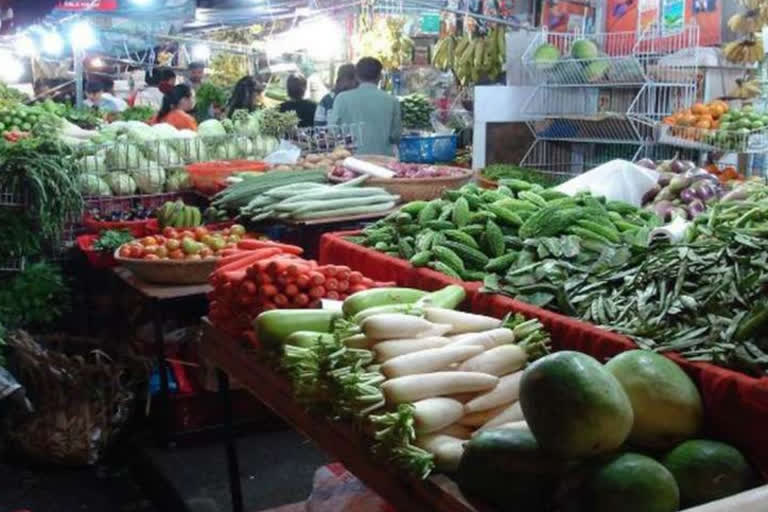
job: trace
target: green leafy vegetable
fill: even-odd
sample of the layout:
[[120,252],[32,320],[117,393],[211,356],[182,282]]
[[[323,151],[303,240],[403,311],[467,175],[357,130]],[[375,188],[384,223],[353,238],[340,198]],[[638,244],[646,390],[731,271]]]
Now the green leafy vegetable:
[[134,240],[134,236],[127,230],[106,230],[101,232],[99,237],[93,244],[92,248],[95,250],[111,253],[124,244]]

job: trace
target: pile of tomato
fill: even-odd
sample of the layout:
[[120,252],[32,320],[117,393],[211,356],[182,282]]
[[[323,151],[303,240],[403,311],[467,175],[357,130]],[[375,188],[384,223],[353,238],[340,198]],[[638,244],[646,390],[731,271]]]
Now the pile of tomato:
[[151,260],[195,260],[214,259],[220,257],[225,250],[237,248],[237,243],[248,236],[245,229],[242,225],[236,224],[227,228],[218,230],[210,230],[204,226],[197,227],[192,229],[177,229],[170,227],[166,227],[161,234],[144,237],[123,245],[119,249],[118,253],[120,257],[125,258]]

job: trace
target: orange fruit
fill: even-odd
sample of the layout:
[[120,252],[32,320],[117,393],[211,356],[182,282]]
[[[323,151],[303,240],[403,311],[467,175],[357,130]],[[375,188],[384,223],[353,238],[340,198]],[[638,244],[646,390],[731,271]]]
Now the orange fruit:
[[691,109],[692,113],[696,115],[700,115],[707,114],[709,113],[707,108],[704,104],[700,103],[696,103]]
[[703,129],[711,129],[712,125],[711,121],[706,119],[699,119],[695,125],[696,128]]

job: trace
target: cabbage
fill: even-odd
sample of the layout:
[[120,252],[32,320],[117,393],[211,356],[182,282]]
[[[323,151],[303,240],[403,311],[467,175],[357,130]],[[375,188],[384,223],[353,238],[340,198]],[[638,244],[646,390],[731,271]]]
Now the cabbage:
[[104,178],[114,194],[120,196],[133,195],[136,191],[137,186],[135,180],[128,174],[124,172],[114,172],[109,174]]
[[183,190],[189,188],[191,185],[187,171],[177,171],[170,175],[166,183],[166,191],[171,192],[175,192]]
[[270,154],[276,150],[279,146],[279,142],[277,138],[268,136],[259,136],[256,141],[256,151],[262,158]]
[[148,159],[158,162],[161,166],[179,166],[183,164],[183,161],[176,151],[170,147],[168,143],[161,141],[147,144],[146,151],[146,155]]
[[131,171],[131,175],[134,179],[140,191],[145,194],[154,194],[161,193],[166,179],[166,174],[164,169],[154,161],[145,161],[144,165],[140,168]]
[[236,143],[230,141],[223,143],[217,147],[215,155],[217,159],[221,160],[225,160],[237,158],[239,155],[239,149]]
[[87,173],[78,175],[77,182],[80,192],[85,196],[108,196],[112,195],[110,188],[105,181],[98,176],[91,173]]
[[155,136],[159,139],[171,139],[177,137],[178,130],[173,126],[169,124],[165,123],[160,123],[154,125],[150,128]]
[[128,143],[118,143],[108,149],[106,156],[107,162],[113,170],[128,170],[145,165],[146,159],[142,154],[140,150],[136,145]]
[[106,150],[100,150],[95,154],[82,157],[76,163],[79,170],[85,173],[103,174],[106,170]]
[[223,137],[227,135],[226,130],[220,121],[214,119],[210,119],[202,122],[198,127],[198,132],[199,136],[204,137]]
[[260,117],[257,113],[246,114],[246,117],[233,120],[233,129],[236,133],[246,135],[250,137],[257,137],[260,133]]
[[249,138],[241,137],[237,140],[237,145],[241,156],[247,157],[250,156],[257,156],[262,157],[265,155],[256,155],[256,146]]

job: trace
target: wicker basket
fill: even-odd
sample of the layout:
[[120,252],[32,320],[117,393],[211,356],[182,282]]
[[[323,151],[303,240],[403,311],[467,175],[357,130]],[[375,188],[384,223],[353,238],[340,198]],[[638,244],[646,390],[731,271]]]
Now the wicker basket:
[[218,258],[210,258],[202,260],[146,260],[120,257],[118,248],[115,252],[115,258],[118,263],[128,269],[139,279],[150,283],[188,285],[195,284],[205,284],[216,266]]
[[[389,192],[400,196],[403,203],[417,200],[430,200],[439,198],[444,190],[458,188],[469,182],[473,176],[473,170],[455,167],[447,167],[460,171],[462,175],[454,177],[422,178],[380,178],[372,177],[365,182],[366,186],[383,188]],[[361,155],[356,158],[384,166],[397,160],[391,157]],[[340,182],[345,181],[329,174],[328,179],[333,182]]]
[[478,173],[476,177],[477,184],[482,188],[487,189],[494,189],[498,188],[498,182],[494,180],[490,180],[484,177],[482,174]]
[[[48,348],[44,348],[25,331],[16,331],[7,337],[8,344],[12,349],[11,358],[14,373],[24,386],[36,410],[32,415],[13,415],[6,421],[8,438],[19,451],[37,461],[75,466],[94,464],[99,460],[131,414],[134,404],[134,397],[128,377],[132,369],[138,370],[142,367],[135,359],[129,364],[115,362],[98,348],[102,344],[94,339],[64,336],[40,337]],[[143,375],[146,371],[136,371],[134,375]]]

